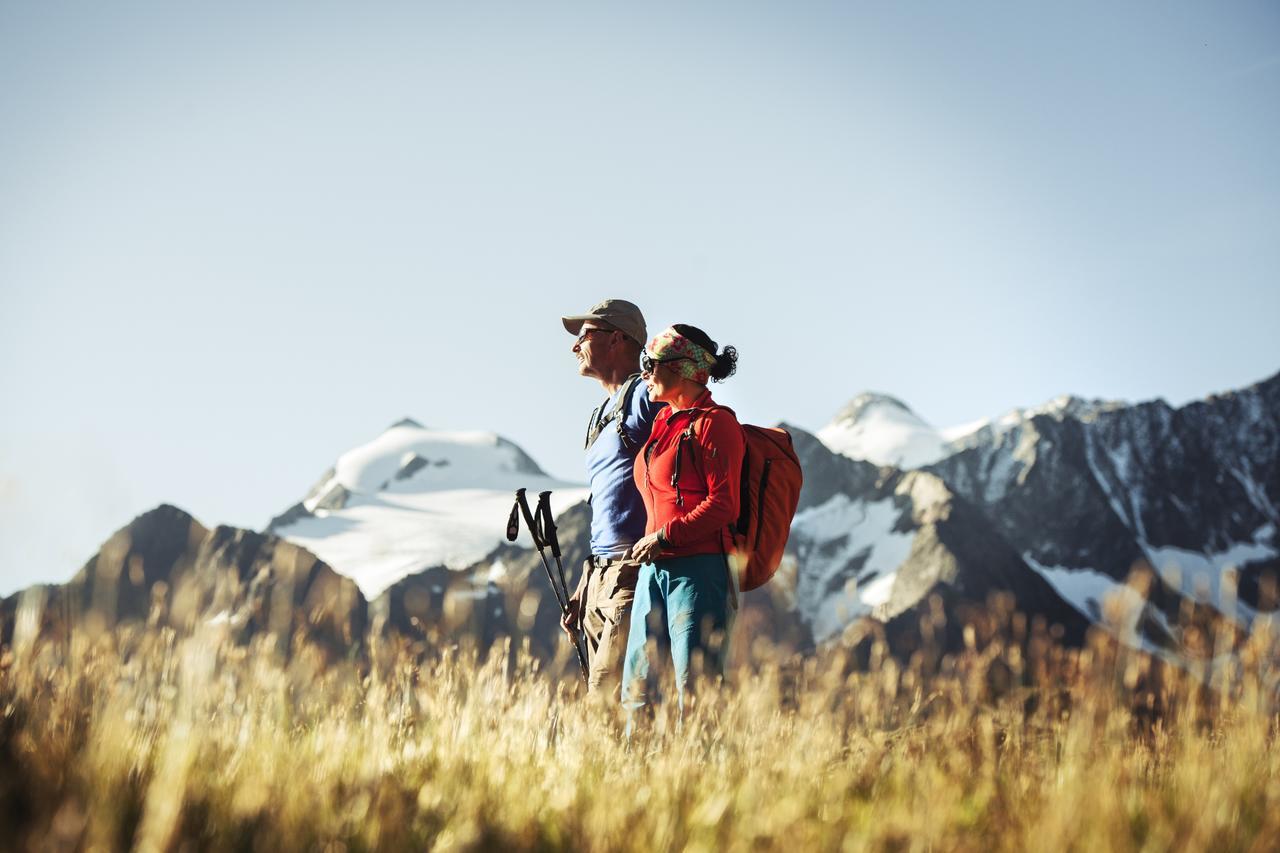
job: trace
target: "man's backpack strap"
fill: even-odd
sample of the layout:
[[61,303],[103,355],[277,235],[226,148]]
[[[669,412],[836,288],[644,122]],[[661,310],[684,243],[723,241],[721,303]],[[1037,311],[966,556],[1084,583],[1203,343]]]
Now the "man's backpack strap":
[[584,449],[589,449],[594,443],[606,426],[617,417],[616,427],[621,445],[626,450],[630,450],[634,443],[625,432],[625,421],[635,389],[641,380],[641,374],[636,373],[628,377],[623,393],[618,401],[607,414],[601,415],[601,411],[608,402],[608,399],[597,408],[593,410],[587,433]]
[[592,409],[587,428],[584,444],[584,450],[589,449],[593,443],[599,432],[598,425],[599,416],[601,409],[605,404]]
[[627,414],[630,410],[631,401],[636,388],[642,379],[642,374],[636,373],[630,377],[617,411],[617,421],[616,426],[621,446],[628,451],[634,443],[625,432],[625,423]]

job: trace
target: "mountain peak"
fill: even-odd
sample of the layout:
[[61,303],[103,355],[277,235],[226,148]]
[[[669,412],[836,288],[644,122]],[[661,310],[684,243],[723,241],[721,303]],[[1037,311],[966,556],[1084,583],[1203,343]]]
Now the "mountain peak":
[[848,457],[867,461],[877,465],[888,465],[900,468],[915,468],[932,463],[944,455],[944,441],[941,435],[900,400],[890,395],[874,392],[865,392],[852,399],[828,425],[818,431],[817,436],[829,449]]
[[884,408],[900,411],[918,420],[918,416],[904,403],[897,398],[885,393],[870,391],[866,391],[857,395],[844,406],[835,416],[833,423],[847,422],[855,423],[873,409]]
[[461,570],[477,562],[501,544],[504,528],[497,519],[506,519],[516,488],[526,488],[532,493],[554,489],[553,510],[558,512],[588,497],[584,487],[549,477],[521,447],[493,432],[432,430],[405,419],[372,440],[343,453],[302,501],[271,521],[270,531],[315,554],[340,573],[352,578],[370,599],[406,575],[435,566]]
[[1057,421],[1070,419],[1085,422],[1093,421],[1101,414],[1126,408],[1128,404],[1121,401],[1107,400],[1099,398],[1089,399],[1070,394],[1062,394],[1036,406],[1013,409],[996,418],[984,418],[977,421],[948,428],[941,431],[943,437],[949,444],[949,449],[954,452],[986,442],[1024,425],[1035,417],[1047,417]]
[[421,423],[410,417],[406,416],[391,424],[387,429],[389,430],[401,427],[409,427],[421,429],[425,428]]
[[147,523],[159,519],[171,520],[186,523],[196,520],[191,514],[173,504],[162,503],[157,506],[135,517],[129,526],[141,523]]
[[1022,420],[1037,415],[1049,415],[1059,419],[1067,417],[1083,420],[1089,419],[1101,412],[1125,407],[1123,402],[1109,401],[1098,398],[1088,399],[1065,393],[1039,406],[1022,410],[1017,413]]

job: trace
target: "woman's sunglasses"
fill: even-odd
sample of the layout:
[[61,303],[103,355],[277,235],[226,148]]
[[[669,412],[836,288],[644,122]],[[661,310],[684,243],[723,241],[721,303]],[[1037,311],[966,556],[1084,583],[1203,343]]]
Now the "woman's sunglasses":
[[659,360],[655,360],[651,358],[647,354],[641,356],[640,363],[643,373],[648,374],[654,374],[657,365],[667,364],[678,361],[685,360],[692,360],[687,357],[677,357],[669,359]]

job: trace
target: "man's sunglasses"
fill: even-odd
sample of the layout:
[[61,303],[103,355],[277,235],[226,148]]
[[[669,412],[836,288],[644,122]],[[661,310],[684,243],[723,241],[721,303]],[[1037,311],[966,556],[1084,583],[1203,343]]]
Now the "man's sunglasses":
[[594,327],[592,328],[583,329],[581,333],[577,338],[574,345],[582,345],[592,333],[599,332],[610,333],[615,330]]
[[692,360],[687,357],[677,357],[669,359],[659,360],[655,360],[651,358],[647,354],[641,356],[640,362],[643,374],[654,374],[657,365],[667,364],[678,361],[685,360]]

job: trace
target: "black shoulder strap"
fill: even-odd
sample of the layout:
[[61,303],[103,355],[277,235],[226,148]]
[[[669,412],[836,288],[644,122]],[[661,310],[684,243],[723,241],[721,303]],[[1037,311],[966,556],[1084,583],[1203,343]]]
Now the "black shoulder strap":
[[598,435],[599,431],[599,416],[604,405],[607,405],[607,398],[606,401],[592,410],[589,421],[584,444],[584,450],[589,449]]
[[594,443],[606,426],[616,417],[617,421],[617,429],[620,441],[624,449],[629,449],[632,443],[624,429],[626,417],[634,391],[641,378],[641,374],[637,373],[631,375],[628,379],[621,396],[607,414],[600,416],[601,411],[608,401],[593,411],[591,421],[589,425],[584,449],[589,449]]

